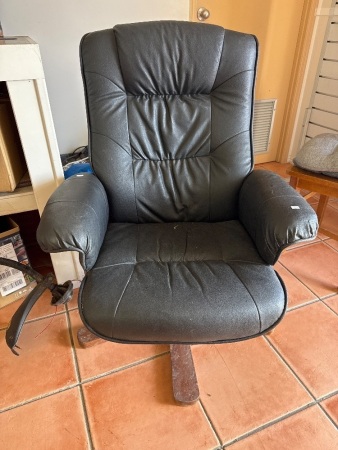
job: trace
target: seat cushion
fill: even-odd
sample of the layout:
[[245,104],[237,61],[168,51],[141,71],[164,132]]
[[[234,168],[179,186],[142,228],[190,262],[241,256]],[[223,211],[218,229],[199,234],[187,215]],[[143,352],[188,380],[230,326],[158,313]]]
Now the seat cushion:
[[93,268],[84,278],[79,295],[79,307],[84,323],[96,334],[105,339],[122,342],[140,342],[191,343],[222,342],[249,338],[264,332],[275,325],[283,316],[286,306],[286,294],[283,284],[271,266],[266,265],[258,254],[253,242],[238,220],[219,223],[109,224],[99,256]]

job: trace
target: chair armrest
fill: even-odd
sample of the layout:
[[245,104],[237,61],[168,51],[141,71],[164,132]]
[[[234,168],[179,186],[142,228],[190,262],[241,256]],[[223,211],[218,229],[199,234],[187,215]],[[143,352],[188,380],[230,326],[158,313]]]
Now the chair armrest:
[[278,259],[282,250],[291,245],[302,240],[310,240],[315,238],[318,230],[318,222],[316,214],[310,205],[303,199],[299,193],[290,186],[279,176],[272,172],[263,170],[254,170],[245,180],[242,186],[239,197],[239,219],[254,241],[261,257],[269,264],[274,264]]
[[68,179],[56,189],[48,201],[42,214],[40,223],[37,230],[37,239],[42,250],[49,253],[67,251],[78,251],[80,255],[80,261],[83,268],[88,271],[95,263],[106,232],[109,214],[108,200],[102,184],[93,174],[78,174]]

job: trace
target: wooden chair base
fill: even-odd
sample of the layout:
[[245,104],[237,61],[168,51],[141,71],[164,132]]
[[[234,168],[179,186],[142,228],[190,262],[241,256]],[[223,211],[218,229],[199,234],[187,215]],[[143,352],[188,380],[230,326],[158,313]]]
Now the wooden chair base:
[[106,342],[105,341],[89,331],[87,328],[83,327],[78,330],[77,335],[78,340],[79,344],[82,348],[88,348],[104,342]]
[[183,406],[193,404],[199,400],[199,390],[194,366],[190,345],[172,344],[170,347],[172,370],[172,380],[174,397],[177,403]]
[[[172,381],[174,398],[177,403],[183,406],[193,404],[199,400],[199,390],[194,365],[190,347],[189,345],[174,344],[170,346],[172,370]],[[106,341],[91,333],[87,328],[83,327],[78,330],[77,335],[79,345],[83,348],[88,348],[104,342]]]

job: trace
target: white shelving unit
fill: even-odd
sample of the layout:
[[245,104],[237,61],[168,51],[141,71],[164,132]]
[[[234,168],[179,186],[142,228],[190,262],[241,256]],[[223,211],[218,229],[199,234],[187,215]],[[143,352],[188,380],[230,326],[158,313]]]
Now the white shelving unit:
[[[6,37],[0,40],[0,81],[6,82],[30,177],[32,183],[32,187],[18,189],[11,193],[0,193],[0,215],[4,215],[37,209],[41,214],[48,199],[53,192],[63,181],[63,172],[49,103],[40,51],[38,44],[28,37]],[[69,280],[80,280],[84,275],[79,265],[77,254],[68,252],[51,255],[55,273],[59,283]]]
[[10,193],[0,193],[0,216],[14,214],[20,212],[29,211],[37,209],[37,205],[32,187],[17,188],[14,192]]

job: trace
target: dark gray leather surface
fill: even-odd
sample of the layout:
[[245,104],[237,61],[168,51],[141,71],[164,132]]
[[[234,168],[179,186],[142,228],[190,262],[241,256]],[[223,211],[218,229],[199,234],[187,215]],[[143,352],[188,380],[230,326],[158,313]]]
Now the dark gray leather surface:
[[256,39],[252,36],[229,31],[213,25],[182,22],[166,21],[120,25],[111,30],[90,33],[83,38],[81,45],[81,55],[90,130],[90,146],[93,169],[106,189],[110,207],[110,222],[217,221],[237,218],[237,195],[244,176],[250,172],[252,167],[251,125],[252,115],[252,102],[257,50]]
[[247,338],[264,332],[281,318],[286,306],[286,297],[283,286],[272,268],[262,261],[250,237],[237,220],[220,223],[123,224],[110,224],[96,264],[86,277],[79,298],[79,307],[84,321],[95,333],[112,340],[136,342],[214,342]]
[[245,179],[239,196],[239,218],[254,241],[261,256],[268,264],[274,264],[278,259],[282,250],[302,240],[314,239],[318,230],[318,220],[315,212],[309,204],[291,187],[278,175],[270,171],[256,170]]
[[[254,37],[206,24],[166,21],[117,26],[113,29],[90,33],[83,38],[81,45],[81,59],[88,115],[90,156],[96,176],[83,176],[83,193],[77,180],[66,181],[47,204],[38,232],[40,245],[47,251],[79,250],[83,255],[83,263],[88,271],[82,285],[79,297],[79,309],[85,324],[102,338],[125,342],[222,342],[249,338],[269,330],[281,319],[286,307],[286,293],[282,283],[271,266],[285,245],[315,236],[317,224],[313,212],[298,195],[278,177],[259,172],[250,174],[253,164],[251,129],[254,85],[257,55],[257,43]],[[292,205],[300,205],[300,210],[290,210]]]
[[85,270],[89,270],[94,265],[106,232],[109,214],[107,198],[103,187],[99,180],[92,174],[80,174],[67,179],[53,194],[45,206],[37,232],[37,240],[42,250],[47,252],[76,251],[80,252],[80,261]]

